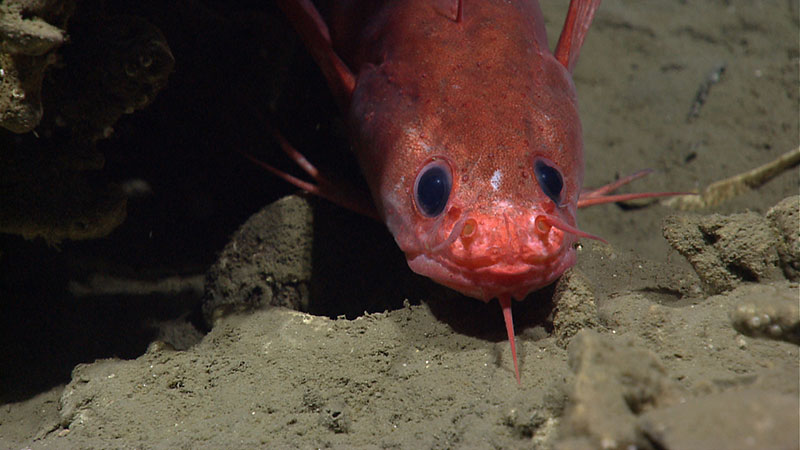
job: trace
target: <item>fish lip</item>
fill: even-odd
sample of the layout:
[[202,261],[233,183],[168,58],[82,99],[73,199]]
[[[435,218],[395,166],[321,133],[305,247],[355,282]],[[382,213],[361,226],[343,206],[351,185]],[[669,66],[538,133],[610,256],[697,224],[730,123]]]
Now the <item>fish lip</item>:
[[523,262],[511,264],[503,262],[477,268],[465,268],[443,256],[421,253],[414,255],[407,255],[407,263],[413,271],[470,297],[488,301],[502,293],[506,293],[520,300],[530,293],[551,284],[576,262],[576,252],[567,250],[553,257],[550,264],[534,265]]
[[494,257],[486,256],[478,258],[472,258],[468,256],[458,256],[452,253],[448,254],[432,254],[433,259],[440,259],[446,265],[451,265],[464,269],[476,272],[494,272],[506,274],[519,273],[527,272],[531,270],[543,269],[553,265],[565,252],[565,246],[561,246],[554,252],[548,254],[544,254],[528,252],[516,252],[505,254],[500,254]]
[[420,258],[424,258],[451,272],[482,274],[491,273],[501,275],[518,275],[539,270],[545,270],[564,256],[568,251],[559,251],[549,255],[532,257],[526,255],[514,254],[513,262],[508,262],[508,258],[499,258],[487,264],[474,264],[475,259],[460,257],[447,253],[431,252],[406,253],[408,262]]
[[458,272],[462,273],[466,275],[483,276],[510,277],[523,277],[529,274],[534,274],[553,269],[558,267],[563,251],[544,258],[540,261],[536,263],[531,263],[520,258],[515,262],[510,262],[502,260],[491,264],[479,266],[467,267],[445,256],[431,255],[427,256],[440,264],[446,270]]
[[[549,264],[540,265],[532,264],[525,262],[521,263],[511,264],[504,262],[499,262],[492,265],[477,267],[472,270],[477,273],[488,273],[498,275],[509,275],[507,276],[521,275],[536,270],[542,270]],[[558,258],[548,258],[550,261]]]

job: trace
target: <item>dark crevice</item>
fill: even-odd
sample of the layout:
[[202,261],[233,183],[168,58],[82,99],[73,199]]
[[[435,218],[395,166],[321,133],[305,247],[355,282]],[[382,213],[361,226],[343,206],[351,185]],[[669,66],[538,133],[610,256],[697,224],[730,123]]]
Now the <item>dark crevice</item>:
[[726,266],[727,271],[743,281],[750,282],[756,282],[759,280],[759,276],[749,268],[739,264],[735,263],[731,263]]

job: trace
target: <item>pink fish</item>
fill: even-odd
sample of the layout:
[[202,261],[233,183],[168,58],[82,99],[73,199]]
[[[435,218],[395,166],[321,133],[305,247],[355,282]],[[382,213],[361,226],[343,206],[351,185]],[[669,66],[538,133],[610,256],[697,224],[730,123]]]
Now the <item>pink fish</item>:
[[280,136],[281,147],[318,182],[314,185],[262,164],[293,184],[385,222],[414,271],[466,295],[487,302],[497,297],[504,315],[517,381],[519,377],[510,299],[522,300],[530,293],[552,283],[576,262],[576,243],[580,237],[597,238],[576,228],[577,207],[671,193],[608,195],[612,190],[645,174],[636,174],[592,192],[582,192],[584,169],[583,146],[576,93],[571,74],[599,0],[571,0],[564,27],[554,52],[550,51],[539,3],[535,0],[336,0],[328,26],[309,0],[278,0],[323,72],[334,95],[349,122],[352,146],[371,191],[372,204],[368,204],[334,186]]

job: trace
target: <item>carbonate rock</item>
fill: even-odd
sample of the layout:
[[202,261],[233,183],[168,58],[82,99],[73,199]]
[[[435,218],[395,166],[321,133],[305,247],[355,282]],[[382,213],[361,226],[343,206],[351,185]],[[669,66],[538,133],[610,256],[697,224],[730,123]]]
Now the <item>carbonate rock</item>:
[[65,42],[67,22],[74,10],[75,0],[7,0],[0,3],[0,127],[16,133],[23,133],[33,130],[39,123],[43,114],[41,91],[45,70],[56,61],[54,51]]

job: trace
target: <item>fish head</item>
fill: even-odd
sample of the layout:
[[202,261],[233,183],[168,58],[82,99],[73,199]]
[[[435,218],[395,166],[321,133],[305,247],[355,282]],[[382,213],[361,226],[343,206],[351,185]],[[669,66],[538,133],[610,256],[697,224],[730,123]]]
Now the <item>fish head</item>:
[[[403,251],[412,270],[471,297],[486,301],[506,295],[518,299],[557,280],[575,262],[578,237],[593,237],[577,229],[576,212],[583,180],[583,145],[575,89],[570,73],[549,51],[538,30],[531,39],[492,53],[477,46],[466,48],[453,61],[478,60],[471,64],[447,64],[435,59],[411,73],[407,60],[397,55],[363,67],[353,96],[350,117],[357,155],[378,210]],[[525,38],[510,32],[498,36],[498,42]],[[518,52],[517,57],[509,58],[509,52]]]
[[580,236],[589,236],[576,228],[577,195],[567,193],[563,174],[556,164],[544,155],[531,154],[522,157],[524,169],[520,169],[519,161],[508,161],[511,166],[491,166],[491,170],[476,170],[470,175],[483,174],[482,179],[472,181],[461,173],[458,164],[445,155],[434,156],[418,170],[412,192],[415,219],[398,226],[389,222],[412,270],[468,296],[486,301],[496,297],[508,296],[521,300],[530,293],[552,283],[576,262],[576,245]]

